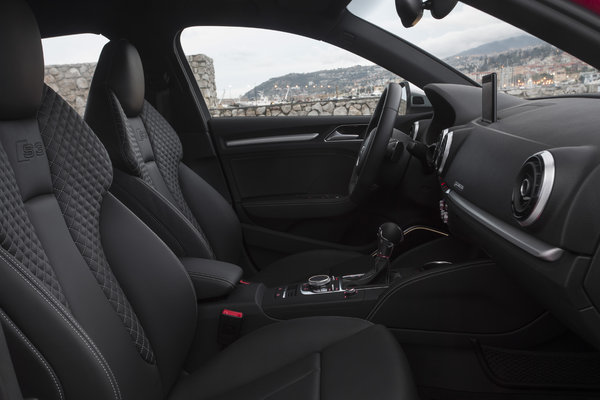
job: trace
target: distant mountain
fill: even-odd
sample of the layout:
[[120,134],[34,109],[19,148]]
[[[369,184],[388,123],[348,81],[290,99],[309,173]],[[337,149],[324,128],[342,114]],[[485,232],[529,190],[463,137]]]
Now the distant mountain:
[[478,55],[495,54],[505,52],[511,50],[545,45],[546,43],[541,40],[529,35],[522,35],[513,37],[502,40],[490,42],[464,51],[453,56],[454,57],[471,56]]
[[[351,67],[317,71],[305,73],[294,73],[272,78],[260,84],[243,95],[248,100],[268,99],[270,101],[285,100],[297,100],[315,98],[357,96],[377,94],[379,88],[391,81],[402,81],[399,77],[383,68],[375,65],[367,66],[356,65]],[[533,62],[538,64],[555,65],[573,62],[568,55],[554,47],[530,35],[522,35],[492,42],[469,49],[444,60],[463,73],[473,74],[485,71],[499,70],[505,66],[523,66]],[[567,70],[584,71],[590,69],[584,66],[578,67],[569,66]]]
[[359,88],[363,91],[375,90],[374,86],[382,86],[391,80],[400,81],[399,77],[383,68],[375,65],[365,66],[357,65],[351,67],[317,71],[305,73],[292,73],[270,79],[258,85],[242,96],[251,100],[258,99],[262,96],[272,99],[277,98],[284,99],[287,93],[287,99],[306,97],[328,96],[329,97],[346,95],[350,93],[358,94],[355,88]]

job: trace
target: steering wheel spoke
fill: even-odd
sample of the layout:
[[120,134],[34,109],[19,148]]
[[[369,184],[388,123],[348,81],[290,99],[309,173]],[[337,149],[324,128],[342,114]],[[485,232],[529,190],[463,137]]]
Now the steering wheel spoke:
[[389,142],[392,135],[402,98],[402,89],[400,85],[396,83],[389,83],[382,95],[369,122],[364,140],[358,155],[349,184],[349,194],[351,199],[356,203],[362,202],[367,196],[375,182],[382,164],[387,152]]

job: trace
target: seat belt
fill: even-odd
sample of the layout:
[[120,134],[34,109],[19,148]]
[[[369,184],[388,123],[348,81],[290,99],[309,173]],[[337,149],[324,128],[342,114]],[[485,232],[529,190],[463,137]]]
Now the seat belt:
[[6,341],[1,324],[0,327],[0,400],[23,400],[22,394],[20,390]]

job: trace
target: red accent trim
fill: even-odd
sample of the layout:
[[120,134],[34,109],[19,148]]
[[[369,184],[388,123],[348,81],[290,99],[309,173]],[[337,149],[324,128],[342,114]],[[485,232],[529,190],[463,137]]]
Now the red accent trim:
[[242,280],[240,280],[239,283],[245,285],[250,285],[250,282]]
[[239,318],[243,318],[243,313],[227,309],[223,309],[222,314],[223,315],[230,317]]
[[570,0],[598,14],[600,14],[600,2],[597,1],[599,0]]

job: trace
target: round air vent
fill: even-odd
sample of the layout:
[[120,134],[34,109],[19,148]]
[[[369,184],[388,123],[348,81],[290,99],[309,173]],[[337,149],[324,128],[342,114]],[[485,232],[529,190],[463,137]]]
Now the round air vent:
[[553,187],[555,171],[554,159],[551,153],[547,151],[543,151],[534,155],[527,160],[522,167],[517,177],[512,196],[512,206],[513,214],[522,226],[530,225],[536,221],[543,211],[546,205]]
[[445,165],[446,161],[448,157],[451,146],[452,145],[453,133],[446,128],[442,133],[442,135],[438,145],[436,147],[433,157],[434,166],[438,173],[441,174]]

